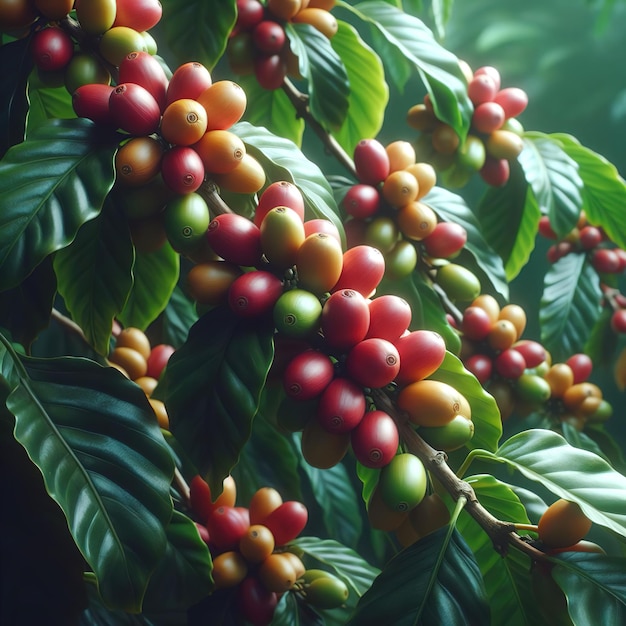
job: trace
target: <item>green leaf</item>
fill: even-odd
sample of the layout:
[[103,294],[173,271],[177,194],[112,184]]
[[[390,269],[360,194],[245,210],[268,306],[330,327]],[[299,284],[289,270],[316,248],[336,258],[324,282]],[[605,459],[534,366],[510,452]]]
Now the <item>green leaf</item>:
[[30,136],[35,130],[52,119],[68,119],[75,118],[76,114],[73,108],[71,95],[64,86],[56,87],[47,87],[40,82],[35,71],[31,75],[28,90],[29,108],[27,121],[26,136]]
[[32,56],[30,50],[31,37],[30,35],[0,46],[0,109],[2,113],[0,124],[0,158],[4,155],[8,148],[23,141],[28,109],[28,101],[26,93],[28,77],[33,66]]
[[522,171],[517,162],[512,162],[510,169],[511,173],[507,184],[501,187],[490,187],[483,196],[477,208],[477,213],[482,229],[482,233],[488,243],[504,262],[505,275],[508,281],[513,280],[526,265],[535,246],[536,236],[541,213],[535,197],[524,177]]
[[[299,464],[299,458],[288,438],[275,427],[265,415],[265,408],[262,404],[259,413],[253,421],[251,437],[242,450],[239,460],[232,473],[238,486],[237,491],[243,502],[248,502],[257,489],[271,484],[280,492],[284,499],[295,499],[302,500],[298,470]],[[264,394],[271,393],[266,385]]]
[[[491,611],[491,623],[512,626],[523,626],[540,623],[537,613],[531,587],[530,573],[530,559],[518,550],[510,549],[504,558],[495,550],[491,538],[465,510],[459,517],[456,527],[467,542],[475,556],[483,577]],[[488,474],[468,476],[465,480],[472,486],[481,504],[496,518],[511,522],[528,524],[529,520],[525,509],[518,497],[510,487]]]
[[579,626],[589,623],[589,615],[601,615],[605,624],[620,624],[626,622],[626,582],[624,578],[626,559],[591,553],[567,552],[552,560],[555,564],[552,573],[553,578],[565,593],[568,600],[568,611],[574,623]]
[[194,521],[175,509],[171,520],[166,529],[167,545],[164,556],[160,561],[151,578],[146,594],[143,610],[145,612],[186,609],[195,604],[208,595],[213,588],[211,555],[205,542],[201,539]]
[[20,343],[28,348],[32,342],[48,325],[56,293],[57,285],[52,263],[52,258],[48,258],[41,263],[29,276],[16,287],[3,293],[0,299],[0,326],[10,330],[13,340]]
[[356,464],[356,470],[358,478],[363,483],[362,492],[362,496],[363,502],[367,505],[372,494],[378,482],[380,474],[380,469],[376,468],[370,468],[363,465],[357,461]]
[[58,281],[58,289],[72,318],[81,328],[91,346],[101,355],[108,354],[113,320],[123,309],[131,289],[133,280],[131,272],[134,258],[134,252],[126,217],[111,203],[107,203],[99,216],[83,225],[72,243],[55,255],[54,266]]
[[347,72],[350,88],[348,99],[348,107],[349,113],[340,129],[332,134],[348,154],[353,154],[354,148],[361,139],[377,136],[383,125],[385,112],[389,98],[389,89],[385,79],[384,70],[380,57],[363,41],[354,27],[347,23],[339,20],[337,32],[331,40],[331,45],[340,58]]
[[549,430],[532,429],[517,434],[509,439],[492,455],[486,456],[507,464],[521,472],[525,476],[541,484],[557,496],[577,502],[591,520],[620,534],[626,536],[626,500],[622,497],[626,486],[626,477],[617,472],[605,461],[593,453],[569,445],[563,437]]
[[301,147],[305,124],[304,119],[297,117],[294,108],[286,94],[282,89],[270,90],[263,89],[259,84],[255,76],[239,76],[237,80],[246,93],[247,100],[254,105],[247,108],[243,119],[253,125],[265,127],[274,134],[289,140]]
[[328,469],[322,470],[311,466],[304,460],[300,465],[308,477],[312,492],[322,511],[322,516],[327,535],[346,545],[356,545],[362,532],[362,518],[356,494],[345,466],[340,463]]
[[306,219],[317,218],[324,218],[333,222],[343,235],[343,228],[331,188],[319,167],[307,158],[293,142],[273,134],[261,127],[255,127],[246,122],[240,122],[231,128],[246,144],[248,150],[262,165],[268,178],[268,183],[283,180],[293,182],[304,195],[305,201]]
[[[386,67],[395,62],[398,57],[404,57],[418,72],[430,97],[438,119],[452,127],[463,141],[469,130],[473,107],[467,95],[467,85],[457,58],[436,41],[432,32],[422,21],[399,10],[383,2],[372,0],[360,3],[349,9],[361,19],[367,22],[380,39],[384,38],[386,45],[379,55],[387,62]],[[385,54],[390,47],[395,52],[390,59]],[[402,90],[404,86],[403,82],[397,85]],[[347,5],[343,2],[339,5],[347,9]]]
[[190,328],[198,319],[198,315],[195,306],[195,302],[188,298],[181,287],[177,285],[172,292],[171,296],[163,313],[163,341],[177,348],[185,342]]
[[565,152],[560,142],[549,135],[537,132],[526,132],[524,136],[524,149],[518,159],[542,213],[548,215],[552,229],[562,238],[575,227],[582,205],[581,189],[583,185],[576,162]]
[[309,24],[294,24],[287,25],[286,31],[290,40],[296,38],[300,40],[299,52],[306,54],[307,62],[300,64],[300,70],[307,82],[309,101],[309,107],[312,115],[319,123],[333,131],[337,130],[343,125],[348,112],[350,88],[347,71],[340,57],[333,48],[329,39],[313,26]]
[[144,614],[130,614],[120,610],[112,610],[104,604],[102,599],[99,595],[94,584],[86,584],[89,600],[89,604],[80,617],[79,626],[158,626],[157,621],[154,621]]
[[365,561],[358,553],[335,540],[329,539],[322,539],[315,537],[299,537],[289,544],[302,550],[305,558],[309,557],[319,563],[324,565],[345,582],[350,589],[350,593],[360,597],[365,594],[380,571]]
[[[487,280],[503,298],[508,299],[508,285],[502,260],[493,250],[483,236],[481,224],[462,197],[436,185],[424,198],[423,202],[432,208],[442,220],[456,223],[464,227],[467,232],[467,241],[464,248],[473,258],[477,267],[481,272],[478,276],[483,284],[483,292],[487,291],[484,284]],[[467,268],[474,271],[472,267]]]
[[273,356],[273,328],[256,320],[249,322],[235,317],[227,306],[214,308],[201,317],[190,330],[187,341],[172,356],[160,382],[170,421],[171,430],[209,484],[214,495],[221,492],[223,479],[236,464],[242,449],[250,436],[253,419],[258,410],[261,394]]
[[235,23],[237,13],[235,0],[189,0],[182,5],[176,0],[162,0],[163,14],[160,24],[153,30],[159,34],[161,30],[168,48],[174,55],[179,64],[194,61],[202,63],[211,71],[225,51],[229,35]]
[[608,236],[617,246],[626,249],[626,218],[623,208],[626,204],[626,184],[615,166],[599,154],[581,145],[577,139],[569,135],[563,134],[552,134],[551,137],[558,141],[569,157],[575,161],[578,166],[578,173],[583,182],[582,195],[582,208],[591,224],[601,225]]
[[362,598],[352,619],[347,623],[351,626],[361,626],[391,623],[397,626],[444,624],[451,626],[489,623],[489,608],[485,600],[485,592],[482,577],[473,555],[463,538],[457,531],[453,530],[448,540],[448,526],[428,535],[397,554],[374,581],[370,589]]
[[147,253],[136,252],[133,270],[134,282],[127,301],[117,319],[125,326],[131,326],[145,330],[166,308],[179,277],[180,263],[180,257],[167,241],[158,251]]
[[563,360],[575,353],[582,351],[589,334],[589,329],[593,328],[601,313],[601,294],[598,274],[584,254],[568,254],[550,266],[544,278],[544,287],[540,305],[539,318],[541,329],[541,341],[555,360]]
[[11,148],[0,162],[0,204],[3,208],[0,218],[0,291],[16,286],[48,255],[68,245],[73,239],[82,224],[98,215],[114,180],[113,156],[116,148],[115,136],[98,130],[92,122],[82,119],[52,121],[35,132],[25,141]]
[[169,489],[174,470],[172,458],[143,391],[115,370],[82,358],[35,359],[23,357],[19,360],[3,339],[0,348],[0,372],[12,389],[6,405],[16,418],[15,436],[41,471],[49,494],[63,510],[76,543],[98,579],[100,593],[109,606],[133,612],[139,611],[150,576],[166,548],[165,528],[172,514],[172,504]]
[[470,404],[472,412],[472,420],[475,426],[474,437],[466,444],[469,449],[480,448],[495,451],[502,435],[502,424],[499,410],[494,399],[480,384],[473,374],[466,370],[461,360],[452,353],[447,352],[442,364],[430,378],[436,379],[451,385],[466,397]]

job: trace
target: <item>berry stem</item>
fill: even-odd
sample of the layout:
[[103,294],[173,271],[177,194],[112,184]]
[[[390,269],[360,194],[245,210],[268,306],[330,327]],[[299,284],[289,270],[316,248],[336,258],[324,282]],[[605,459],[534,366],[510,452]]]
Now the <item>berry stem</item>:
[[546,558],[544,553],[534,547],[524,538],[517,534],[517,524],[500,520],[487,511],[479,501],[471,485],[457,476],[447,464],[447,455],[442,451],[438,451],[425,442],[409,423],[408,416],[397,408],[387,394],[382,389],[373,389],[372,395],[378,408],[386,412],[393,418],[397,425],[401,439],[406,445],[408,450],[420,459],[428,471],[432,473],[451,496],[455,502],[462,498],[466,500],[465,510],[472,516],[488,535],[491,539],[495,550],[504,557],[507,553],[510,545],[525,553],[535,560],[542,560]]
[[221,197],[217,186],[212,180],[205,180],[200,187],[197,192],[207,203],[213,216],[229,213],[234,213],[234,212]]
[[357,178],[356,170],[353,162],[350,157],[336,140],[315,118],[310,111],[309,102],[309,96],[299,91],[289,79],[285,78],[282,85],[283,90],[289,99],[296,111],[297,117],[304,119],[308,126],[318,137],[324,145],[328,153],[333,155],[346,170],[355,178]]

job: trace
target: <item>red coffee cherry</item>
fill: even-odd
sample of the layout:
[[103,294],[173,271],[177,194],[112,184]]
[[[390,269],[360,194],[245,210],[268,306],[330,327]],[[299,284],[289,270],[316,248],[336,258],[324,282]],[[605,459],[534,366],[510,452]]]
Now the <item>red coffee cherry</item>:
[[354,148],[353,159],[358,179],[362,183],[374,186],[384,181],[390,173],[390,166],[389,157],[383,144],[375,139],[361,139]]
[[333,348],[344,352],[364,339],[368,330],[370,321],[370,311],[368,302],[362,294],[352,289],[342,289],[333,293],[326,301],[322,310],[321,321],[321,330],[328,345]]
[[58,27],[47,27],[35,33],[32,38],[31,47],[34,62],[37,67],[44,71],[55,71],[64,69],[72,58],[74,51],[74,45],[71,38],[65,31]]
[[282,293],[283,287],[282,281],[272,273],[263,271],[253,271],[236,278],[231,285],[228,295],[228,302],[231,309],[235,314],[246,318],[256,317],[271,311],[275,303]]
[[259,227],[247,218],[235,213],[225,213],[215,217],[209,224],[206,236],[207,241],[214,252],[225,260],[241,266],[255,266],[261,259],[262,254],[261,247],[261,235]]
[[375,410],[366,413],[360,422],[351,433],[351,445],[356,458],[362,465],[372,468],[381,468],[388,464],[397,452],[399,443],[399,436],[397,427],[393,419],[386,412]]
[[364,387],[381,388],[392,382],[396,377],[400,369],[400,358],[397,348],[389,341],[379,338],[370,338],[362,341],[354,346],[347,355],[345,364],[347,374],[356,382]]
[[319,396],[334,378],[334,366],[332,361],[327,355],[315,350],[308,350],[293,358],[287,366],[283,374],[283,386],[288,396],[303,400],[307,400]]
[[351,380],[343,377],[338,377],[333,380],[321,394],[316,414],[317,419],[323,427],[332,432],[348,432],[357,426],[365,414],[366,402],[362,388]]

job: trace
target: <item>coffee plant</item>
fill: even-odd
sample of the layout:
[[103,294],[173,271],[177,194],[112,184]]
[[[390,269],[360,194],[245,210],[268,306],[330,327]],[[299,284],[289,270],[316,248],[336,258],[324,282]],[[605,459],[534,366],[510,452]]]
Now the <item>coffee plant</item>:
[[[626,623],[626,463],[611,424],[623,417],[598,370],[618,389],[626,388],[626,217],[626,186],[615,165],[565,132],[543,133],[523,126],[534,101],[492,61],[476,68],[440,43],[451,3],[433,2],[434,28],[422,3],[375,0],[0,0],[0,368],[3,494],[0,622],[4,625],[363,625],[375,624],[516,625]],[[543,285],[539,302],[516,302],[510,289],[541,245],[548,250],[534,281]],[[411,99],[397,120],[399,93]]]

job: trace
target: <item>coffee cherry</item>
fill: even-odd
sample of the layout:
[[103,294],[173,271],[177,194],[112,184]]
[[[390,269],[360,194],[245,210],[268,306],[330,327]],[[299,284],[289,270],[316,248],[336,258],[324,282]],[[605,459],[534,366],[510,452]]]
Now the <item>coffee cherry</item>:
[[[234,587],[244,580],[248,572],[248,566],[244,557],[238,551],[230,550],[221,553],[213,558],[212,576],[217,589],[221,589]],[[209,535],[213,541],[213,538],[209,530]]]
[[415,246],[410,242],[401,238],[390,251],[385,254],[385,276],[390,280],[400,280],[410,275],[416,267],[418,259],[418,253]]
[[326,10],[314,7],[302,8],[291,20],[295,23],[303,23],[310,24],[329,39],[335,35],[338,29],[338,24],[336,18]]
[[619,257],[613,249],[607,248],[599,248],[593,251],[591,259],[591,263],[594,268],[597,271],[601,273],[617,273],[621,266]]
[[263,524],[268,515],[283,503],[282,497],[278,491],[271,487],[262,487],[255,492],[250,500],[248,508],[249,508],[250,521],[252,525],[259,524]]
[[140,51],[147,52],[146,47],[146,41],[138,31],[124,26],[115,26],[104,32],[99,41],[98,48],[100,53],[105,60],[115,66],[119,67],[125,57],[134,51]]
[[58,27],[48,27],[36,32],[33,36],[31,44],[31,50],[34,62],[38,68],[44,71],[55,71],[60,70],[66,67],[73,56],[74,50],[74,45],[72,39],[65,31]]
[[368,302],[363,295],[352,289],[342,289],[333,293],[324,304],[321,316],[321,330],[328,345],[332,348],[342,351],[348,350],[363,340],[367,333],[370,321],[370,311]]
[[538,526],[538,537],[549,548],[560,548],[573,545],[582,539],[590,530],[592,523],[583,512],[578,504],[564,499],[559,499],[549,506],[539,519]]
[[474,432],[474,426],[473,422],[462,415],[457,415],[451,421],[444,425],[439,427],[423,427],[419,428],[418,432],[427,443],[436,449],[448,452],[456,450],[464,446],[472,439]]
[[381,192],[386,201],[394,207],[401,207],[416,200],[419,190],[417,181],[411,173],[405,170],[398,170],[389,174],[384,180]]
[[494,97],[494,102],[501,106],[504,112],[506,118],[512,118],[521,114],[525,109],[528,103],[528,97],[525,91],[516,87],[510,87],[498,91]]
[[324,233],[315,233],[306,237],[297,251],[296,263],[299,285],[310,291],[321,295],[330,290],[337,282],[341,274],[343,263],[343,251],[340,243],[336,238]]
[[370,316],[368,329],[365,338],[378,337],[394,343],[398,346],[396,342],[400,337],[408,328],[411,321],[412,311],[408,302],[399,296],[391,294],[384,294],[369,301],[369,308]]
[[565,362],[572,369],[573,375],[573,384],[575,384],[586,381],[591,374],[593,366],[593,362],[589,356],[583,353],[578,353],[569,357]]
[[134,137],[120,147],[115,155],[115,166],[118,183],[129,186],[142,186],[157,175],[161,169],[163,150],[162,144],[156,139],[150,136]]
[[435,127],[432,132],[431,138],[432,146],[438,154],[451,156],[455,154],[460,144],[460,139],[457,133],[450,125],[440,122]]
[[205,174],[205,170],[204,165],[199,155],[193,148],[186,146],[172,146],[163,156],[161,163],[161,172],[163,180],[168,187],[177,194],[182,194],[191,193],[198,190],[204,180]]
[[494,360],[494,366],[498,374],[504,378],[513,379],[519,378],[524,372],[527,366],[526,362],[521,353],[512,348],[508,348],[499,353]]
[[34,4],[39,12],[51,21],[57,21],[67,16],[74,6],[74,0],[34,0]]
[[382,338],[369,338],[357,343],[347,354],[345,365],[348,376],[363,387],[381,388],[392,382],[398,374],[400,367],[400,359],[397,348],[391,343]]
[[515,342],[518,336],[516,327],[510,320],[500,319],[494,324],[492,326],[486,338],[489,346],[495,350],[501,351],[510,348]]
[[117,8],[116,0],[75,0],[75,4],[76,16],[82,29],[90,35],[94,36],[101,35],[112,27],[114,22]]
[[522,335],[526,326],[527,318],[525,311],[521,306],[514,304],[507,304],[500,310],[499,319],[504,320],[508,320],[513,323],[517,332],[518,338]]
[[343,255],[342,271],[339,279],[333,288],[332,292],[347,288],[356,290],[367,298],[375,290],[384,275],[385,263],[382,253],[377,249],[371,246],[362,244],[348,249]]
[[208,206],[202,197],[195,192],[178,196],[168,202],[163,213],[163,222],[168,239],[174,249],[184,254],[196,248],[205,236],[210,222],[210,216]]
[[114,124],[109,106],[109,98],[114,88],[108,84],[94,83],[79,86],[72,94],[72,105],[75,112],[78,117],[83,117],[91,120],[99,126],[113,126]]
[[283,289],[282,281],[272,273],[264,271],[252,271],[244,274],[233,281],[229,290],[228,297],[229,306],[233,312],[239,316],[248,318],[257,317],[271,311],[274,305],[282,293]]
[[389,175],[390,171],[390,166],[389,157],[382,143],[375,139],[361,139],[354,148],[353,158],[358,180],[364,184],[375,186],[386,179]]
[[237,0],[237,16],[236,29],[239,31],[251,30],[255,26],[262,20],[264,15],[263,6],[258,0]]
[[378,210],[380,206],[380,196],[377,188],[368,184],[358,184],[352,186],[345,195],[342,201],[342,205],[347,214],[357,218],[365,218],[373,216]]
[[321,469],[327,469],[335,466],[344,458],[350,446],[351,438],[351,432],[339,433],[331,432],[322,426],[317,419],[313,418],[307,422],[302,432],[301,447],[302,454],[307,463],[313,467]]
[[166,106],[178,99],[185,98],[197,100],[212,84],[212,78],[208,69],[202,64],[198,62],[189,62],[177,67],[169,81],[166,97]]
[[333,379],[334,375],[334,364],[328,356],[316,350],[308,350],[293,358],[287,366],[283,375],[283,384],[286,394],[291,397],[306,400],[320,395]]
[[245,92],[241,86],[234,81],[226,80],[221,80],[214,83],[199,95],[197,99],[207,112],[208,118],[207,130],[226,130],[240,120],[244,113],[247,105],[247,98]]
[[408,413],[411,421],[416,425],[433,427],[445,425],[461,412],[462,404],[461,394],[452,386],[437,380],[421,380],[405,386],[399,393],[397,401],[400,408]]
[[496,84],[492,76],[486,73],[475,75],[468,85],[468,96],[474,105],[476,106],[484,102],[488,102],[493,100],[497,92]]
[[484,354],[478,353],[470,356],[464,360],[464,364],[467,369],[474,374],[474,375],[483,386],[491,377],[493,370],[493,362],[491,358]]
[[111,75],[101,61],[93,55],[86,53],[75,53],[65,70],[64,80],[67,91],[72,94],[81,86],[91,84],[100,84],[109,85],[111,81]]
[[119,83],[135,83],[145,88],[156,100],[161,110],[165,109],[166,103],[166,98],[168,87],[168,79],[162,66],[152,55],[144,51],[134,51],[124,57],[119,66]]
[[116,339],[115,347],[125,347],[134,349],[142,355],[146,360],[150,357],[151,347],[149,339],[141,329],[134,327],[128,327],[121,330]]
[[527,368],[534,368],[536,367],[545,361],[547,354],[545,348],[538,342],[531,340],[522,340],[513,344],[512,348],[519,352],[524,358]]
[[442,336],[433,331],[425,330],[415,330],[401,337],[395,341],[400,360],[400,368],[395,381],[402,385],[424,379],[434,373],[440,366],[445,358],[446,346]]
[[247,576],[237,588],[236,597],[236,605],[239,612],[243,618],[254,626],[268,626],[273,619],[278,600],[277,594],[275,592],[268,590],[256,576]]
[[291,562],[283,557],[282,553],[274,553],[267,557],[259,566],[257,571],[257,575],[262,584],[269,590],[278,593],[286,592],[293,587],[297,579],[295,570]]
[[235,507],[231,506],[223,505],[214,509],[210,514],[206,522],[206,524],[211,540],[220,550],[227,551],[236,549],[241,539],[248,530],[249,524]]
[[149,135],[157,130],[161,116],[159,105],[151,94],[144,88],[133,83],[122,83],[113,89],[110,96],[109,103],[111,117],[118,127],[132,135]]
[[272,54],[274,55],[256,57],[254,61],[254,72],[259,85],[266,90],[276,90],[281,86],[287,74],[287,68],[285,60],[281,54]]
[[238,165],[231,171],[225,174],[213,174],[212,179],[223,190],[241,194],[254,194],[265,184],[265,173],[259,162],[249,154],[245,153],[243,157]]
[[462,249],[467,240],[467,232],[463,226],[453,222],[439,222],[435,227],[432,233],[422,241],[426,254],[431,257],[436,258],[450,258]]
[[419,458],[409,453],[402,453],[396,455],[381,471],[377,488],[379,489],[380,495],[387,506],[396,511],[408,511],[415,507],[425,496],[428,479],[424,466]]
[[545,379],[550,385],[552,393],[552,397],[561,398],[569,387],[573,386],[574,375],[571,367],[564,363],[556,363],[551,366],[545,375]]
[[176,349],[174,347],[168,344],[158,344],[153,346],[151,350],[150,355],[147,360],[147,370],[146,374],[154,378],[159,379],[169,360],[169,359]]
[[122,346],[120,347],[115,347],[108,356],[110,363],[120,366],[127,374],[130,379],[134,380],[147,374],[147,367],[146,358],[136,350],[129,347]]
[[304,228],[302,220],[294,210],[284,206],[279,206],[270,210],[262,221],[260,228],[262,250],[270,264],[279,269],[287,269],[296,263],[298,252],[305,239]]
[[304,529],[308,520],[308,511],[306,506],[302,503],[298,501],[285,501],[270,513],[264,520],[264,524],[272,533],[274,537],[276,546],[282,546],[287,544],[296,538]]
[[508,160],[504,159],[497,159],[488,155],[485,160],[485,162],[479,173],[482,179],[488,184],[495,187],[500,187],[505,185],[509,178],[510,174],[510,166]]
[[275,545],[275,541],[273,533],[264,525],[256,524],[250,526],[246,533],[241,537],[238,547],[239,551],[246,560],[250,563],[259,563],[266,559],[273,552]]
[[461,329],[464,336],[473,341],[481,341],[485,339],[491,329],[493,323],[488,312],[482,307],[473,304],[464,309],[463,316],[461,323]]
[[322,314],[322,306],[317,296],[311,292],[304,289],[291,289],[280,296],[273,308],[273,317],[275,326],[278,331],[290,337],[305,337],[318,330]]
[[358,425],[365,414],[366,402],[362,388],[347,378],[337,377],[331,382],[321,394],[316,414],[317,419],[323,427],[332,432],[342,433],[350,431]]
[[397,452],[399,443],[399,436],[397,427],[393,419],[385,412],[378,410],[366,412],[359,424],[351,431],[350,438],[353,451],[358,461],[363,465],[370,468],[381,468],[388,464]]
[[206,240],[215,253],[227,261],[237,265],[246,266],[254,266],[260,261],[262,253],[261,248],[261,235],[260,230],[252,221],[236,213],[227,213],[216,216],[209,224],[206,233]]
[[312,581],[306,586],[305,595],[305,601],[309,604],[319,609],[326,610],[339,607],[345,603],[349,596],[349,590],[345,583],[335,576],[331,575],[325,575]]
[[485,147],[488,154],[492,157],[498,159],[505,159],[510,161],[516,159],[522,151],[524,147],[524,143],[522,138],[514,132],[500,128],[490,133],[486,141]]
[[380,493],[380,489],[376,486],[367,504],[367,514],[369,523],[372,528],[388,532],[398,529],[408,518],[408,513],[405,511],[397,511],[392,509],[386,505]]
[[204,305],[213,306],[227,302],[229,289],[235,279],[243,274],[240,267],[222,260],[210,260],[205,262],[194,265],[187,274],[186,281],[187,290],[191,298],[200,304]]
[[296,185],[287,181],[277,181],[272,183],[260,194],[254,217],[254,223],[259,226],[269,211],[274,208],[280,206],[285,206],[293,210],[304,222],[305,214],[305,209],[304,198],[302,193]]
[[113,26],[125,26],[133,29],[139,32],[150,30],[159,22],[162,16],[162,7],[159,0],[116,0],[116,11],[115,20]]
[[278,23],[274,21],[266,19],[258,23],[253,29],[252,34],[254,44],[258,50],[265,54],[269,55],[279,53],[286,43],[286,36],[283,27]]
[[456,301],[467,302],[471,301],[480,294],[481,286],[479,279],[469,270],[463,266],[453,263],[448,263],[438,268],[437,273],[437,283],[446,293],[451,300]]
[[399,208],[396,215],[397,222],[400,230],[405,237],[418,241],[425,240],[435,229],[437,225],[437,217],[434,211],[427,205],[416,200],[405,205]]

